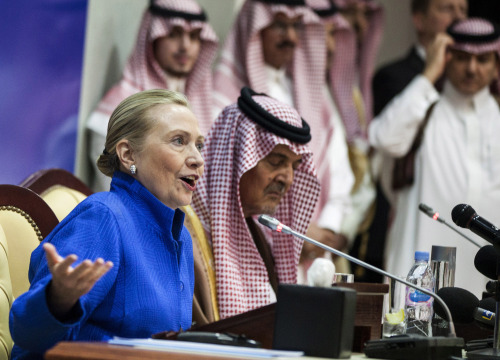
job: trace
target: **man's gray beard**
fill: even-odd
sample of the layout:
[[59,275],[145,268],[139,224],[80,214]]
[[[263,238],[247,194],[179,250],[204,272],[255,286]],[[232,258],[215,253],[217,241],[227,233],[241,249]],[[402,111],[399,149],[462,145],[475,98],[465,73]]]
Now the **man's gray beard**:
[[275,214],[277,206],[265,206],[262,210],[262,214],[264,214],[272,216]]

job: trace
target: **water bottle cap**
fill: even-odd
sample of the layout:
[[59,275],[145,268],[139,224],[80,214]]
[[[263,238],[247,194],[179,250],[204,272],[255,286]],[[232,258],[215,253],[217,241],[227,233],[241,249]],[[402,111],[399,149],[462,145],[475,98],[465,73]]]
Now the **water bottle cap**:
[[414,259],[418,261],[421,260],[429,261],[429,252],[421,251],[417,251],[416,250]]

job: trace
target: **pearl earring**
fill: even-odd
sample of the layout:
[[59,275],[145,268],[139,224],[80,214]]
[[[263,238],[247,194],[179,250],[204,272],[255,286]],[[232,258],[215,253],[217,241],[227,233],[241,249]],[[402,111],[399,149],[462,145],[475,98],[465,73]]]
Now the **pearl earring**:
[[133,163],[130,167],[130,172],[132,175],[136,174],[137,170],[135,163],[134,165]]

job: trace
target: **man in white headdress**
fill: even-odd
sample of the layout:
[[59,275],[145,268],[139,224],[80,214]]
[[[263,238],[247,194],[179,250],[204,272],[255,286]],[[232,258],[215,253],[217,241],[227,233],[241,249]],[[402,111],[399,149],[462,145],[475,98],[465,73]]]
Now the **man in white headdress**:
[[[500,200],[500,148],[497,137],[500,130],[500,114],[499,105],[490,92],[490,86],[498,80],[500,45],[500,30],[488,21],[477,17],[457,22],[448,29],[448,34],[439,34],[429,48],[424,72],[413,80],[401,94],[389,103],[377,119],[370,124],[369,139],[371,144],[386,155],[396,158],[404,156],[409,150],[419,132],[424,136],[415,153],[414,181],[396,192],[395,217],[389,235],[385,251],[386,269],[393,274],[406,274],[411,266],[414,251],[430,251],[433,245],[457,247],[455,286],[465,288],[480,297],[485,288],[486,279],[474,269],[474,258],[478,248],[442,225],[419,212],[418,207],[420,203],[428,204],[443,213],[449,213],[459,203],[470,204],[480,214],[494,223],[500,223],[500,218],[497,205]],[[440,95],[433,85],[444,73],[445,80],[443,90]],[[479,244],[487,244],[484,240],[477,238]]]
[[148,8],[143,15],[134,49],[129,58],[120,81],[108,91],[88,120],[86,125],[89,132],[89,157],[94,170],[91,186],[96,191],[109,190],[110,178],[101,175],[96,166],[96,160],[103,151],[108,121],[112,112],[121,101],[132,94],[145,90],[163,88],[183,93],[188,97],[192,111],[196,115],[202,133],[206,134],[216,116],[212,98],[213,91],[211,67],[216,56],[218,41],[216,34],[210,25],[202,8],[193,0],[151,0]]

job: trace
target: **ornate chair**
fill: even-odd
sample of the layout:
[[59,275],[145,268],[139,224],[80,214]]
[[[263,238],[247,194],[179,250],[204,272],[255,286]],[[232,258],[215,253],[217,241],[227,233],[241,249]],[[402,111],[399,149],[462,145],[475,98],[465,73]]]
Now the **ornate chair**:
[[41,170],[31,175],[22,182],[20,186],[28,188],[41,196],[54,212],[60,221],[70,213],[80,202],[93,193],[93,191],[79,179],[71,173],[64,169],[51,169]]
[[9,312],[13,302],[12,287],[9,268],[8,257],[8,251],[7,240],[4,232],[0,224],[0,359],[8,359],[9,357],[10,351],[13,345],[9,330]]
[[0,185],[0,358],[4,358],[1,352],[5,349],[9,354],[13,343],[8,328],[8,316],[10,308],[14,299],[29,289],[28,271],[31,253],[59,222],[55,214],[41,197],[29,189],[14,185]]

